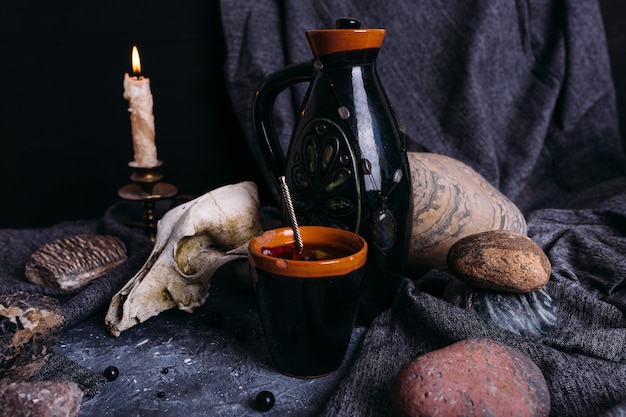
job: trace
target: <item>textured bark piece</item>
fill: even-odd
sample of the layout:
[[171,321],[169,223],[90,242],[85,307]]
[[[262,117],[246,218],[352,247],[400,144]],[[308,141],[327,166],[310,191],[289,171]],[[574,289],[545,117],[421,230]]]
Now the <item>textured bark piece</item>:
[[2,415],[16,417],[73,417],[78,415],[83,397],[83,393],[76,383],[64,381],[11,382],[4,380],[0,382],[0,408]]
[[527,236],[506,231],[498,231],[494,230],[468,236],[458,241],[450,248],[447,258],[447,266],[453,274],[466,283],[484,289],[509,292],[526,292],[538,290],[545,286],[550,278],[551,272],[551,265],[547,256],[540,247]]
[[47,286],[67,291],[77,290],[124,262],[127,258],[126,248],[123,242],[115,236],[89,235],[85,234],[64,237],[50,242],[44,245],[32,254],[25,267],[25,277],[34,284]]
[[394,416],[402,417],[415,416],[504,416],[531,417],[548,416],[550,412],[550,398],[547,384],[537,365],[519,351],[489,339],[467,339],[420,356],[403,366],[392,382],[391,399]]
[[27,379],[43,366],[44,360],[58,340],[64,319],[59,303],[56,299],[37,294],[30,294],[22,292],[8,295],[0,295],[0,378],[10,378],[18,380]]
[[409,152],[408,156],[411,172],[414,207],[412,234],[406,268],[407,275],[415,275],[430,267],[445,268],[447,252],[455,242],[464,237],[475,233],[492,230],[507,230],[523,234],[527,232],[526,220],[518,207],[470,167],[458,160],[442,155],[429,153]]

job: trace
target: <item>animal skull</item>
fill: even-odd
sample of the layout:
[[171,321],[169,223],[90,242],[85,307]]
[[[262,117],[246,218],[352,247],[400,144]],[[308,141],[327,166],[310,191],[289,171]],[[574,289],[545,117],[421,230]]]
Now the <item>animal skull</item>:
[[207,297],[212,276],[219,267],[233,260],[246,258],[248,240],[262,232],[257,185],[252,182],[243,182],[218,188],[168,211],[158,223],[154,247],[145,264],[112,299],[104,321],[112,335],[119,336],[121,332],[162,312],[175,307],[188,312],[203,304]]

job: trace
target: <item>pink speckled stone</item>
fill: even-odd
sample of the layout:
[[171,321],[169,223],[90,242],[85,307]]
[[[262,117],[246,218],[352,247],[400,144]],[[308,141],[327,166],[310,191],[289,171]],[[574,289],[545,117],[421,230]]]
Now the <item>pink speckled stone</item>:
[[76,417],[80,409],[83,397],[83,393],[77,384],[73,382],[61,381],[9,382],[4,380],[0,382],[0,414],[4,416],[19,417]]
[[431,416],[514,416],[519,417],[548,416],[550,412],[550,398],[547,384],[539,368],[527,357],[517,350],[489,339],[467,339],[420,356],[403,366],[392,382],[391,399],[394,416],[402,417]]

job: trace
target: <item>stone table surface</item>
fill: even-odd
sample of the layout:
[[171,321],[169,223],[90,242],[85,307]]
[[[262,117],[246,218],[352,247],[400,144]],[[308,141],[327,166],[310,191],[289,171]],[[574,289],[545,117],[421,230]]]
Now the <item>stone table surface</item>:
[[[55,349],[77,363],[94,371],[101,372],[111,364],[119,368],[119,378],[106,384],[103,390],[92,398],[84,398],[79,414],[80,417],[99,416],[149,417],[166,416],[316,416],[345,373],[361,342],[365,329],[357,326],[353,332],[348,353],[341,367],[329,375],[318,378],[304,379],[286,376],[274,370],[265,343],[253,293],[246,291],[236,291],[213,288],[205,304],[192,313],[171,310],[125,331],[117,338],[110,335],[104,324],[104,312],[97,314],[63,333]],[[275,394],[276,404],[271,410],[264,412],[256,410],[253,402],[257,392],[268,390]],[[217,312],[223,319],[221,325],[215,326],[210,319]]]

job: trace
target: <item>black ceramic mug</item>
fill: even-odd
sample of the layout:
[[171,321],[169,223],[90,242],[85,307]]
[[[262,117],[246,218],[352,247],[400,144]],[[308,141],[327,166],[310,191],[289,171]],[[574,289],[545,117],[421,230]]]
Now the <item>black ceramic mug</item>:
[[301,231],[304,248],[303,254],[306,259],[313,256],[314,260],[286,259],[276,254],[282,249],[295,246],[292,228],[286,228],[271,230],[251,240],[249,247],[249,257],[259,312],[269,352],[276,369],[285,374],[298,377],[318,377],[332,372],[341,365],[347,349],[356,317],[367,254],[367,242],[355,233],[340,229],[320,226],[302,226]]

